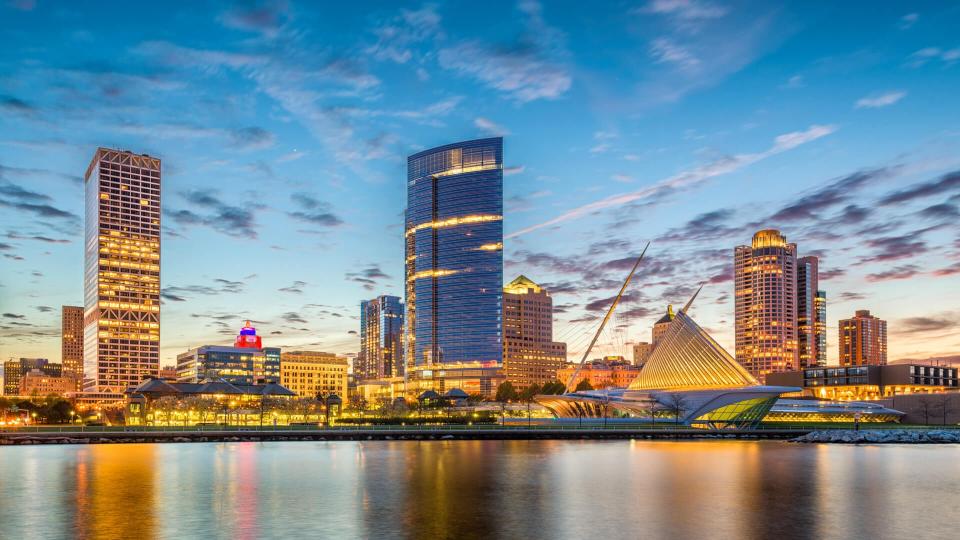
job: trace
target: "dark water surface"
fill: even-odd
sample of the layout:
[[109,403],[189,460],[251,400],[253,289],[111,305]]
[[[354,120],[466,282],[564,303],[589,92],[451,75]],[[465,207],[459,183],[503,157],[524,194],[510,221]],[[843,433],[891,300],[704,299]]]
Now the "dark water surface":
[[738,442],[447,441],[443,442],[298,442],[0,447],[0,538],[516,538],[778,538],[960,538],[960,448],[956,446],[874,446],[798,445],[781,442]]

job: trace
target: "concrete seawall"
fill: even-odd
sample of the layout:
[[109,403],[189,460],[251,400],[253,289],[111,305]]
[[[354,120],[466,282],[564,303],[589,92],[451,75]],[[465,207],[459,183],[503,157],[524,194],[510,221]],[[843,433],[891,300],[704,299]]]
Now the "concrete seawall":
[[223,442],[256,441],[338,441],[399,440],[419,441],[432,440],[627,440],[631,439],[686,440],[749,439],[793,439],[809,432],[803,429],[784,429],[713,431],[682,429],[639,430],[635,429],[531,429],[517,428],[495,429],[437,429],[310,430],[289,430],[145,431],[113,431],[107,432],[73,431],[51,432],[0,432],[0,445],[136,443]]

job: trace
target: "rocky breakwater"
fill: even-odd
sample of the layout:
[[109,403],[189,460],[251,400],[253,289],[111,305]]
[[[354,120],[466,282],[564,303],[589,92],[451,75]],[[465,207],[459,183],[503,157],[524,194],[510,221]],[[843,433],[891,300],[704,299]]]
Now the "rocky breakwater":
[[960,430],[922,430],[893,429],[889,430],[828,430],[814,431],[792,440],[793,442],[808,443],[850,443],[873,444],[931,444],[960,443]]

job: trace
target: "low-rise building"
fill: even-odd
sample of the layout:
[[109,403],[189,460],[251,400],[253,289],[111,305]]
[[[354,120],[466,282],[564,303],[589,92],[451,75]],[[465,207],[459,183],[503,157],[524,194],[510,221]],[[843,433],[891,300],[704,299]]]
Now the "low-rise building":
[[335,394],[346,400],[348,383],[348,362],[346,358],[339,357],[335,354],[331,353],[312,351],[291,351],[282,353],[280,364],[281,368],[280,375],[281,385],[291,390],[301,397],[315,397],[319,395]]
[[576,380],[570,383],[571,378],[577,370],[577,364],[573,363],[568,364],[558,372],[558,377],[561,382],[571,387],[575,387],[586,379],[594,389],[601,389],[613,387],[626,388],[639,375],[641,368],[622,360],[610,362],[595,360],[583,365],[578,374]]
[[4,366],[3,395],[24,395],[20,393],[21,381],[24,375],[32,370],[39,370],[48,377],[60,377],[63,373],[62,368],[62,364],[48,362],[46,358],[21,358],[17,360],[4,361],[3,368]]
[[931,366],[915,364],[892,364],[886,365],[839,366],[809,368],[803,370],[777,373],[768,375],[767,384],[775,386],[788,386],[801,387],[803,395],[824,399],[845,401],[854,400],[872,400],[919,393],[926,394],[960,390],[957,367]]
[[55,395],[62,396],[70,392],[74,392],[77,385],[75,377],[71,374],[63,375],[49,375],[41,369],[32,369],[20,376],[19,391],[18,395],[23,396],[42,396]]

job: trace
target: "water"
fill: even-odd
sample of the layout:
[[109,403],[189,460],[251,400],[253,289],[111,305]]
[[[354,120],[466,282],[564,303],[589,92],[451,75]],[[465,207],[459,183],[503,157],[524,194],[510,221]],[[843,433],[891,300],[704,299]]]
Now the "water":
[[797,445],[783,442],[497,441],[395,442],[312,442],[0,447],[0,538],[359,538],[738,538],[960,538],[960,448],[956,446],[873,446]]

